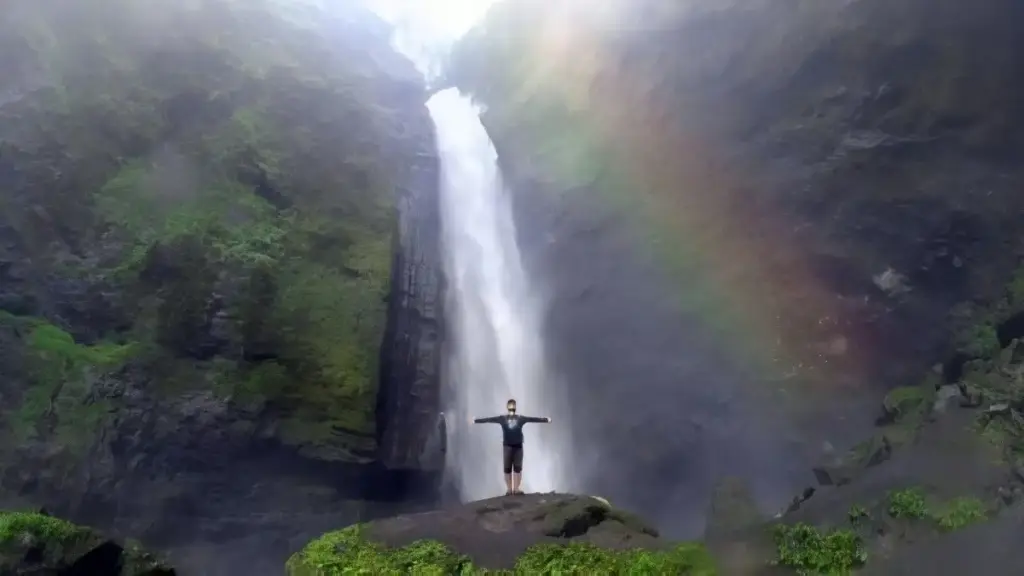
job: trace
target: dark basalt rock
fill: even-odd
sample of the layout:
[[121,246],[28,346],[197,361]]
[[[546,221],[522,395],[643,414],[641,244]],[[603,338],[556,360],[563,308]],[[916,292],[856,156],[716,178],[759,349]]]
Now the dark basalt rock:
[[[424,150],[408,168],[405,177],[410,186],[403,190],[399,201],[388,307],[388,322],[381,351],[381,379],[377,402],[378,442],[378,458],[386,466],[397,469],[438,470],[444,464],[440,451],[430,453],[426,449],[427,440],[434,434],[440,407],[440,372],[443,336],[443,278],[440,248],[439,166],[437,157]],[[415,127],[432,138],[432,124]]]

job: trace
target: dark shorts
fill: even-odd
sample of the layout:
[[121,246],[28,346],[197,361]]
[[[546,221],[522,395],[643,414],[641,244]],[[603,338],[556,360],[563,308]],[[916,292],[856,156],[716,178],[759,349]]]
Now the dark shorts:
[[523,460],[523,446],[521,445],[514,446],[508,445],[503,445],[503,459],[504,473],[509,474],[513,472],[517,473],[521,473]]

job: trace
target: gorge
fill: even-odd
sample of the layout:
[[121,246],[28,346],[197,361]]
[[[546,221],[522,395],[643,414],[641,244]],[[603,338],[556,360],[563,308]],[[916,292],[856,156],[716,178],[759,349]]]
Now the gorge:
[[[1011,574],[1019,536],[1023,315],[1021,152],[1024,147],[1024,8],[1014,0],[896,0],[707,2],[510,0],[498,3],[456,45],[441,74],[427,82],[381,17],[359,2],[202,0],[162,3],[16,0],[5,7],[0,27],[0,428],[0,509],[38,509],[159,550],[181,574],[281,574],[320,574],[356,560],[403,574],[413,562],[492,568],[631,566],[646,560],[689,574],[715,574],[701,545],[666,548],[679,539],[702,539],[720,574],[771,574],[858,566],[869,574]],[[499,412],[507,395],[519,397],[522,411],[558,422],[528,430],[527,488],[598,494],[606,500],[561,494],[438,506],[439,490],[453,483],[466,501],[499,493],[495,429],[466,430],[468,418]],[[150,556],[38,516],[0,514],[0,541],[28,548],[0,551],[0,571],[23,566],[43,532],[85,538],[93,548],[68,566],[114,557],[156,570]],[[389,557],[340,529],[360,522],[371,538],[399,550]],[[842,552],[815,566],[823,542]],[[443,548],[411,548],[414,537],[440,541]],[[562,396],[554,400],[524,386],[541,383]],[[412,18],[446,19],[424,7]]]

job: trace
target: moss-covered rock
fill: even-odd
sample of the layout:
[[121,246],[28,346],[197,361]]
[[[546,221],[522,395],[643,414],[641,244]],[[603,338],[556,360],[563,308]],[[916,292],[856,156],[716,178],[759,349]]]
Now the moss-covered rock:
[[815,467],[813,471],[819,484],[826,486],[840,486],[848,484],[869,468],[881,464],[891,457],[893,449],[892,441],[886,433],[877,433],[869,439],[861,442],[825,464]]
[[[310,543],[287,562],[288,576],[327,576],[351,573],[384,574],[448,574],[585,575],[668,574],[711,576],[717,573],[714,562],[702,545],[661,543],[652,539],[652,531],[641,522],[590,498],[551,494],[497,499],[464,505],[459,508],[372,522],[329,533]],[[623,525],[616,542],[587,539],[585,535],[606,523]],[[642,536],[647,540],[633,541],[629,535]],[[498,531],[496,522],[505,528]],[[552,531],[553,524],[562,528]]]
[[0,511],[0,573],[13,576],[36,574],[75,574],[137,576],[174,576],[175,570],[155,556],[133,543],[123,545],[106,538],[92,529],[74,524],[42,513]]
[[889,391],[883,399],[883,422],[896,425],[915,425],[930,414],[934,406],[939,381],[935,378],[927,378],[924,382],[916,386],[899,387]]
[[[376,46],[354,46],[338,37],[360,13],[345,8],[311,17],[312,6],[222,1],[136,10],[121,0],[108,0],[85,9],[77,6],[60,13],[23,3],[7,20],[0,37],[25,59],[5,80],[17,94],[0,105],[5,168],[11,174],[2,195],[5,271],[17,270],[3,288],[5,299],[36,302],[13,314],[50,318],[54,325],[23,336],[30,349],[60,345],[63,364],[44,360],[30,379],[34,391],[61,377],[41,370],[77,370],[88,358],[66,357],[78,349],[87,354],[98,341],[111,341],[109,352],[138,362],[189,363],[211,377],[223,398],[268,403],[280,416],[279,439],[327,458],[364,459],[372,447],[376,359],[383,329],[397,183],[388,170],[407,140],[425,135],[402,135],[406,118],[417,115],[422,92],[411,66],[380,68],[389,55],[383,35]],[[181,387],[162,370],[153,373],[160,390]],[[391,105],[375,96],[381,89],[408,93]],[[95,293],[94,301],[83,301],[67,291]]]

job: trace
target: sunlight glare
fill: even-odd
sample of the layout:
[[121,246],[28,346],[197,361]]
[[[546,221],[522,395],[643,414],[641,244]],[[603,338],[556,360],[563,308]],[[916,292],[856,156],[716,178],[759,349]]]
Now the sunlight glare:
[[480,21],[496,0],[370,0],[370,4],[380,15],[394,23],[414,27],[420,35],[432,42],[441,43],[451,43],[463,36],[467,31]]

